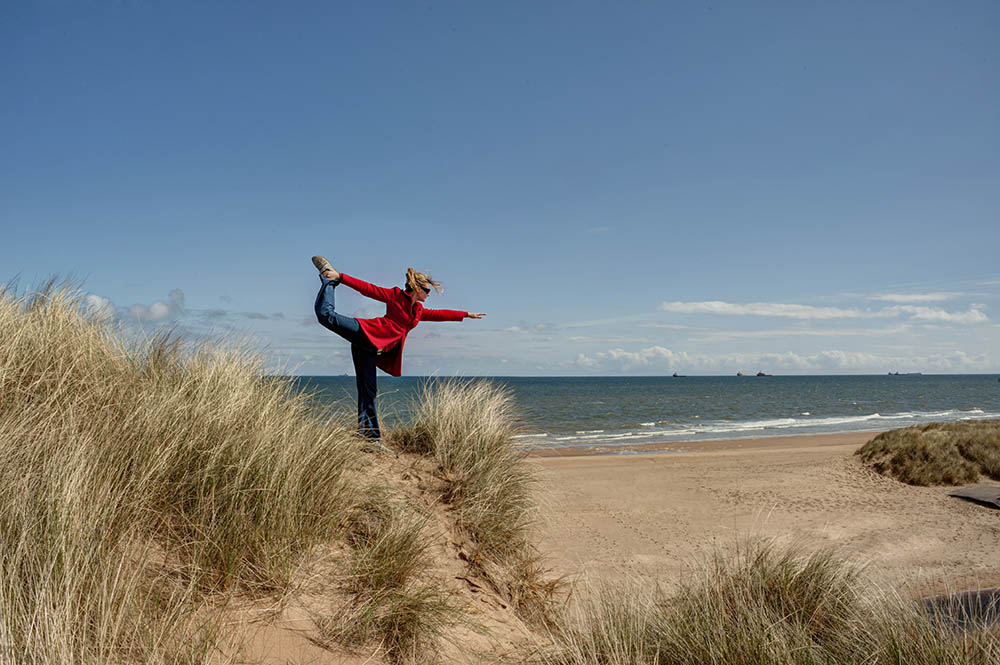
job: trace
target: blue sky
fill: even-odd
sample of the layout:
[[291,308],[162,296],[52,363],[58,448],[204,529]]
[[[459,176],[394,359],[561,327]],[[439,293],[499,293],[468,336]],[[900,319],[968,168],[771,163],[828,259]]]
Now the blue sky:
[[[348,273],[386,286],[398,285],[407,266],[429,272],[447,286],[428,306],[488,312],[482,321],[422,324],[409,336],[404,374],[551,375],[772,372],[777,373],[1000,372],[1000,76],[1000,6],[993,2],[767,3],[307,3],[63,2],[7,3],[0,15],[0,278],[29,286],[53,274],[76,276],[92,306],[143,332],[169,325],[193,337],[238,337],[265,351],[271,369],[310,374],[351,372],[349,347],[311,318],[316,279],[308,257],[319,252]],[[342,312],[377,317],[379,305],[340,289]]]

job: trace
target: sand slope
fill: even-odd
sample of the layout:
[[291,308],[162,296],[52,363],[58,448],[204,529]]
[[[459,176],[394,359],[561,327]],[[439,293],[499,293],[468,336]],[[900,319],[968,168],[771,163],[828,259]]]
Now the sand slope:
[[[442,588],[459,613],[445,631],[437,653],[428,656],[427,662],[447,664],[486,663],[506,658],[508,662],[518,662],[537,648],[538,638],[498,593],[465,561],[475,548],[456,526],[455,512],[441,501],[445,488],[440,471],[434,461],[412,454],[374,454],[360,473],[366,481],[385,486],[428,519],[424,535],[429,544],[428,565],[422,576]],[[265,664],[361,665],[393,662],[377,644],[360,644],[351,649],[325,641],[317,624],[346,602],[347,596],[338,589],[337,580],[344,575],[345,561],[342,543],[317,548],[298,572],[292,586],[284,597],[251,599],[235,604],[228,615],[226,640],[234,646],[220,651],[218,662],[241,662]]]

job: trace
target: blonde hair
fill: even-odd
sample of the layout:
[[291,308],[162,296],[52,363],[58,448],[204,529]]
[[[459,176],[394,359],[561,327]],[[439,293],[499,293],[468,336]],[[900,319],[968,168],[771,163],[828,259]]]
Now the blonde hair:
[[430,276],[424,273],[417,272],[412,268],[408,268],[405,279],[406,291],[414,291],[419,287],[424,287],[433,288],[439,295],[443,294],[443,288],[441,283],[436,281],[432,280]]

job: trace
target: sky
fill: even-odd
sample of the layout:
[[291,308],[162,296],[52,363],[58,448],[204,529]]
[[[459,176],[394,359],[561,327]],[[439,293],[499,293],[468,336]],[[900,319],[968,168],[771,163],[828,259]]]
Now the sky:
[[[400,286],[408,266],[429,273],[446,286],[426,306],[488,313],[483,320],[421,324],[409,334],[402,369],[408,375],[500,375],[813,374],[1000,372],[1000,4],[993,2],[327,2],[39,1],[0,6],[0,280],[29,288],[54,275],[74,280],[86,308],[131,333],[146,335],[166,327],[190,338],[235,341],[263,352],[268,371],[301,374],[352,374],[349,345],[319,326],[311,310],[318,282],[309,257],[321,253],[343,272],[383,286]],[[380,317],[384,306],[339,287],[337,309],[350,316]]]

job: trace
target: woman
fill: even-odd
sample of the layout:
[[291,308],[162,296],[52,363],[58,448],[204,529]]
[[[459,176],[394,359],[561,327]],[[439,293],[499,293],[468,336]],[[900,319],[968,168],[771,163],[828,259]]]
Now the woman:
[[[422,320],[433,321],[460,321],[465,318],[480,319],[486,314],[452,310],[425,309],[422,305],[429,295],[431,288],[441,294],[441,284],[432,280],[428,275],[408,269],[405,279],[405,290],[395,287],[391,289],[376,286],[339,272],[323,256],[314,256],[311,261],[319,271],[322,284],[315,302],[315,310],[319,323],[350,342],[357,380],[359,430],[363,436],[378,439],[380,435],[376,409],[377,380],[376,366],[394,377],[401,374],[402,352],[407,334]],[[360,319],[343,316],[335,311],[334,290],[342,282],[363,295],[386,304],[386,316],[373,319]]]

